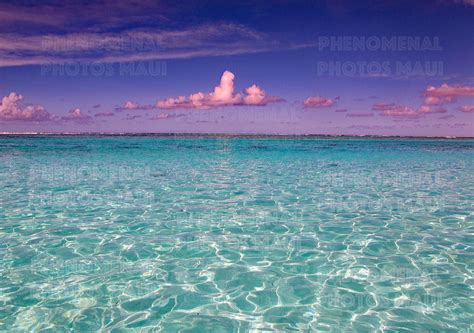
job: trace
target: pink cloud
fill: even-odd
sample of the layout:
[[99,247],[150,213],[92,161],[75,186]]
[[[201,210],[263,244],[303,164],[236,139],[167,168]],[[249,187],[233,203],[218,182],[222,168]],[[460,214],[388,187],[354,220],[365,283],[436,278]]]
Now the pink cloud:
[[151,105],[141,105],[138,103],[134,101],[126,101],[123,106],[115,108],[116,111],[137,110],[149,110],[155,108]]
[[376,103],[372,106],[372,110],[379,111],[383,111],[392,109],[397,106],[393,103]]
[[124,106],[124,108],[130,110],[137,109],[139,108],[139,104],[135,102],[131,101],[127,101]]
[[377,111],[379,111],[381,115],[385,116],[400,117],[417,117],[418,115],[417,111],[410,107],[398,105],[394,103],[377,103],[372,106],[372,110]]
[[80,108],[73,108],[75,109],[71,109],[68,113],[68,116],[62,117],[61,120],[66,121],[73,121],[81,123],[87,123],[91,121],[91,116],[86,114],[83,114]]
[[440,107],[434,108],[430,105],[421,105],[417,110],[411,107],[399,105],[394,103],[377,103],[372,106],[372,110],[379,111],[381,115],[386,116],[390,116],[400,118],[416,118],[420,116],[425,114],[440,113],[445,113],[448,111],[445,109]]
[[458,97],[474,96],[474,87],[466,85],[455,85],[451,86],[447,84],[443,84],[438,87],[430,86],[429,85],[423,93],[425,98],[424,105],[438,105],[455,102]]
[[245,104],[252,105],[259,105],[263,103],[265,99],[266,95],[264,91],[255,84],[245,90],[247,94],[244,98],[244,100]]
[[458,110],[462,112],[474,112],[474,105],[466,105],[459,107]]
[[236,92],[234,84],[235,75],[229,71],[225,71],[222,75],[219,85],[214,88],[213,92],[208,93],[198,92],[190,95],[189,97],[181,96],[169,98],[157,101],[155,107],[159,109],[175,109],[179,108],[198,109],[206,109],[225,106],[240,106],[244,105],[263,106],[269,103],[283,101],[281,98],[267,95],[266,92],[255,84],[246,89],[245,90],[244,94]]
[[336,104],[335,100],[319,96],[310,96],[312,97],[308,97],[303,103],[303,106],[307,108],[319,108],[330,107]]
[[431,112],[431,107],[428,105],[423,105],[417,110],[422,113],[427,113]]
[[427,105],[421,105],[418,110],[418,112],[423,114],[432,113],[446,113],[447,111],[446,109],[441,107],[433,108],[433,106]]
[[53,116],[45,110],[43,106],[39,105],[31,105],[21,106],[17,104],[23,100],[23,96],[16,93],[17,92],[12,92],[8,95],[3,97],[1,101],[0,108],[0,120],[7,121],[48,121],[53,120]]
[[455,102],[455,98],[453,97],[442,97],[444,98],[433,96],[426,96],[424,102],[427,105],[438,105],[442,104]]

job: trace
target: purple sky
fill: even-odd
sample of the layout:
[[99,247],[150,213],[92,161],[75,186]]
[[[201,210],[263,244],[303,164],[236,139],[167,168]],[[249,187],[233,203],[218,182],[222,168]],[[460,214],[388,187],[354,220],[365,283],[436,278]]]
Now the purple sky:
[[48,1],[6,1],[0,5],[0,132],[180,132],[298,134],[348,134],[446,136],[474,136],[474,37],[474,0],[396,1],[341,0],[309,1],[185,1],[178,4],[174,1]]

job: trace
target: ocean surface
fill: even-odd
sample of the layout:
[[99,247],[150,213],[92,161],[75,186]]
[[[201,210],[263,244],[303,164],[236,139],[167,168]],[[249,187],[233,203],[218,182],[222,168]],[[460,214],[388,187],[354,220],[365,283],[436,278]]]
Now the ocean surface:
[[1,136],[0,141],[0,331],[29,332],[132,332],[270,332],[290,331],[363,332],[474,332],[474,140],[277,138],[56,136],[34,137]]

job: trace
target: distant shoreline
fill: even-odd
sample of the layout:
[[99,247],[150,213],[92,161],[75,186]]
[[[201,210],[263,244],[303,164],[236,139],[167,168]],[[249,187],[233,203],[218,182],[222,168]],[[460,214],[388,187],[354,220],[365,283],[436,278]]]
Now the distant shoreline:
[[266,138],[289,139],[374,139],[402,139],[435,140],[474,140],[474,137],[438,136],[390,136],[368,135],[336,135],[314,134],[249,134],[227,133],[99,133],[95,132],[87,133],[13,133],[4,132],[6,133],[0,133],[0,138],[13,137],[93,137],[153,137],[198,138]]

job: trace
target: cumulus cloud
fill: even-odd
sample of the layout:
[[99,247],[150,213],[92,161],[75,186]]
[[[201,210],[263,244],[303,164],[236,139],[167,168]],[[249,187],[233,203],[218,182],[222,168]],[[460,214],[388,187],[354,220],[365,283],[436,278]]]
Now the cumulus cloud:
[[139,108],[139,104],[135,102],[131,101],[127,101],[124,106],[124,108],[130,110],[137,109]]
[[250,105],[260,105],[265,102],[266,95],[265,91],[256,85],[254,83],[253,85],[245,90],[246,94],[247,94],[244,98],[244,103]]
[[474,87],[466,85],[453,85],[443,84],[438,87],[432,86],[428,86],[423,93],[425,98],[424,105],[439,105],[443,104],[452,103],[456,101],[458,97],[463,97],[474,96]]
[[123,106],[115,108],[116,111],[138,110],[149,110],[154,108],[154,106],[150,105],[141,105],[138,103],[134,101],[126,101]]
[[460,111],[463,112],[474,112],[474,105],[463,105],[465,106],[461,106],[457,109]]
[[69,109],[68,116],[62,117],[61,120],[66,121],[72,121],[80,123],[86,123],[91,122],[92,117],[89,115],[82,113],[81,109],[79,108],[75,108],[70,110]]
[[17,103],[21,102],[24,99],[22,95],[20,95],[15,92],[12,92],[8,95],[3,97],[1,101],[0,108],[0,120],[7,121],[49,121],[54,119],[51,114],[45,110],[43,106],[39,105],[30,105],[22,106]]
[[303,106],[307,108],[322,108],[334,106],[336,102],[335,99],[331,99],[319,96],[313,96],[309,97],[303,102]]
[[195,109],[207,109],[225,106],[241,106],[245,105],[250,106],[263,106],[269,103],[283,101],[281,98],[267,95],[266,92],[255,84],[245,89],[243,94],[235,91],[235,84],[234,86],[235,75],[229,71],[225,71],[221,77],[219,85],[216,86],[212,92],[208,93],[199,92],[192,94],[188,97],[184,96],[173,97],[157,101],[155,107],[159,109],[176,109],[180,108]]

